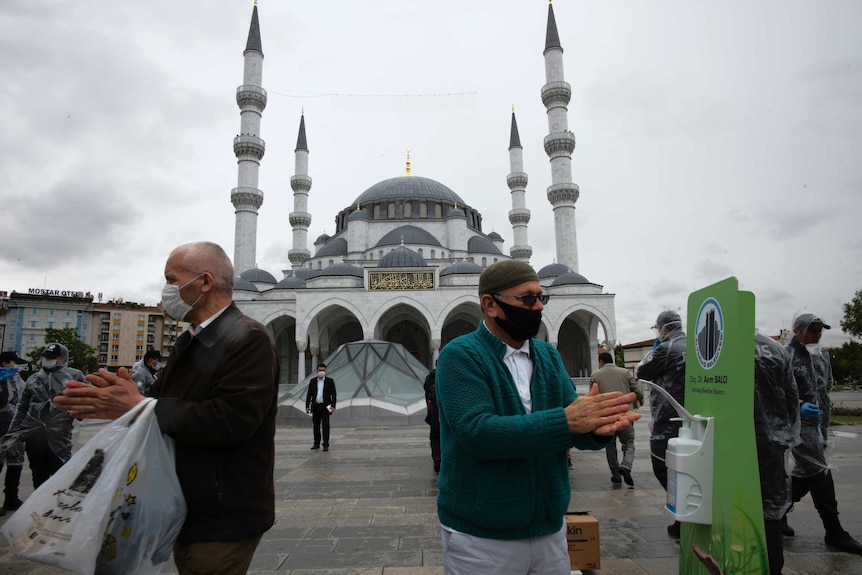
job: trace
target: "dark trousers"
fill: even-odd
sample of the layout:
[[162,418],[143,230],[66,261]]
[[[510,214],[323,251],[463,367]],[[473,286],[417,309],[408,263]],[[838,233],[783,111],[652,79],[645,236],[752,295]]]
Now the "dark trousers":
[[664,489],[667,490],[667,476],[668,472],[665,461],[668,439],[661,440],[651,440],[650,444],[652,465],[655,476]]
[[431,424],[430,427],[429,439],[430,443],[432,458],[433,461],[441,461],[440,435],[440,428],[439,424],[435,425]]
[[[18,498],[18,492],[23,465],[11,465],[6,467],[6,473],[4,481],[4,490],[5,498],[3,506],[5,507],[14,503]],[[3,463],[0,461],[0,472],[2,472],[3,467]]]
[[792,477],[792,498],[794,503],[799,501],[810,492],[813,501],[823,523],[827,536],[832,535],[843,534],[844,531],[838,519],[838,509],[833,478],[829,469],[817,475],[809,477]]
[[187,543],[176,543],[173,549],[174,561],[179,575],[242,575],[246,574],[262,536],[258,535],[252,538],[236,541],[197,542]]
[[781,575],[784,562],[783,552],[782,523],[780,520],[768,520],[764,519],[764,524],[766,540],[767,553],[769,564],[769,571],[770,575]]
[[329,419],[331,415],[326,404],[321,404],[313,403],[312,407],[314,442],[315,447],[321,445],[321,426],[322,428],[322,442],[324,447],[329,447],[330,427]]
[[64,463],[52,450],[49,444],[46,431],[43,430],[27,437],[25,448],[26,453],[29,461],[34,489],[37,488],[61,468]]

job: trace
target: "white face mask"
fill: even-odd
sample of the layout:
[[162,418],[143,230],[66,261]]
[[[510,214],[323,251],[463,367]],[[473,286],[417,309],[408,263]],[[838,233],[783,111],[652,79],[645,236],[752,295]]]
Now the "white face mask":
[[161,369],[162,365],[160,365],[162,364],[157,362],[153,367],[153,370],[157,372]]
[[821,344],[818,343],[814,344],[806,344],[805,346],[809,354],[818,356],[822,355],[822,348]]
[[319,371],[318,374],[318,378],[321,379],[325,377],[325,371]]
[[203,294],[203,291],[194,302],[190,305],[183,300],[179,291],[205,274],[200,274],[188,282],[181,286],[166,284],[162,291],[162,300],[161,305],[163,310],[174,319],[178,321],[183,321],[188,313],[192,310]]
[[42,368],[46,370],[52,370],[57,367],[57,359],[50,359],[42,358],[41,361]]

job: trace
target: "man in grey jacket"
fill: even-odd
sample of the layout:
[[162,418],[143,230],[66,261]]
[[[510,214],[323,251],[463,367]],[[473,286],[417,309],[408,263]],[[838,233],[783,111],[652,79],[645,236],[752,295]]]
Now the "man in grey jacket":
[[[637,385],[637,381],[629,370],[616,366],[610,353],[604,352],[598,356],[599,369],[592,373],[590,377],[590,383],[596,383],[599,387],[599,393],[606,393],[618,391],[624,394],[635,393],[637,398],[633,408],[641,407],[643,400],[643,394]],[[623,478],[628,486],[634,486],[633,479],[631,475],[635,452],[635,435],[634,426],[630,425],[617,431],[606,448],[607,461],[612,474],[611,479],[612,484],[620,484]],[[618,438],[622,447],[623,457],[622,465],[619,462],[616,442]]]

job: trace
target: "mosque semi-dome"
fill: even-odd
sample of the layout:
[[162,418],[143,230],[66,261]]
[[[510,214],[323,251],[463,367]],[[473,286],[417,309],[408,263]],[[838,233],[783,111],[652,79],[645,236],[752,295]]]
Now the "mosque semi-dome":
[[437,200],[453,204],[464,204],[463,200],[456,193],[446,186],[432,179],[418,176],[402,176],[384,180],[373,185],[364,192],[353,202],[353,206],[384,200]]
[[314,241],[314,245],[315,245],[327,242],[331,237],[331,236],[325,233],[323,233]]
[[591,284],[591,282],[581,274],[571,271],[569,271],[556,278],[551,285],[554,286],[583,284]]
[[487,238],[480,236],[473,236],[468,241],[468,253],[480,253],[503,254],[496,245]]
[[463,260],[449,266],[439,272],[439,276],[442,277],[450,275],[463,274],[481,274],[483,270],[479,265],[469,261]]
[[235,291],[242,291],[259,292],[258,288],[250,281],[240,276],[236,278],[235,277],[234,288]]
[[304,280],[294,275],[291,275],[278,282],[272,289],[303,289],[307,287]]
[[293,270],[293,276],[302,280],[307,280],[311,278],[316,277],[320,274],[320,270],[315,270],[311,268],[305,267],[301,267]]
[[273,275],[266,271],[258,268],[252,268],[241,273],[239,277],[250,282],[257,282],[275,284],[278,282]]
[[315,277],[330,276],[348,276],[364,278],[364,273],[362,268],[344,263],[334,263],[319,271]]
[[558,277],[573,270],[570,267],[563,264],[554,263],[545,266],[538,270],[537,274],[540,279],[545,279],[554,277]]
[[502,236],[495,231],[493,231],[488,234],[488,238],[494,241],[498,241],[503,240]]
[[348,244],[345,238],[337,237],[331,239],[324,245],[317,250],[314,257],[333,256],[342,256],[348,254]]
[[442,247],[438,239],[426,230],[413,225],[404,225],[388,232],[378,241],[375,247],[380,247],[392,245],[411,244],[416,244],[438,246]]
[[406,247],[402,245],[396,248],[379,260],[378,267],[383,268],[399,268],[422,267],[427,267],[427,264],[422,256]]

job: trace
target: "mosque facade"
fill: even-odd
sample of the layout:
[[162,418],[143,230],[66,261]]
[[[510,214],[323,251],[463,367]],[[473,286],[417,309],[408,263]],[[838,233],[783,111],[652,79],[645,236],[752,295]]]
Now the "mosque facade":
[[479,275],[487,265],[510,258],[529,262],[537,271],[544,291],[551,295],[538,336],[558,348],[570,377],[587,377],[597,366],[597,346],[600,326],[608,343],[616,340],[614,297],[579,273],[574,209],[580,190],[572,181],[571,159],[576,139],[568,128],[567,107],[572,91],[563,74],[563,54],[553,10],[549,4],[544,56],[546,80],[540,95],[547,112],[549,131],[543,142],[553,178],[546,195],[554,216],[556,260],[540,265],[531,261],[532,249],[528,240],[530,210],[525,206],[527,181],[516,117],[512,112],[509,148],[510,172],[507,177],[512,204],[509,216],[514,243],[505,255],[501,235],[482,230],[482,215],[455,191],[433,179],[411,175],[409,156],[404,174],[373,184],[337,213],[334,234],[322,234],[309,246],[308,230],[312,216],[306,209],[312,188],[304,115],[300,118],[292,183],[294,205],[289,217],[293,244],[287,255],[290,266],[281,279],[255,266],[257,214],[263,203],[263,193],[256,187],[265,145],[258,133],[268,97],[261,84],[263,60],[257,5],[254,9],[244,57],[244,81],[236,91],[242,127],[233,144],[238,163],[238,186],[230,192],[236,215],[234,263],[238,275],[233,298],[242,311],[266,325],[273,336],[279,355],[283,385],[304,382],[317,365],[344,344],[361,340],[380,340],[398,343],[430,370],[441,348],[456,337],[476,329],[482,319],[477,290]]

